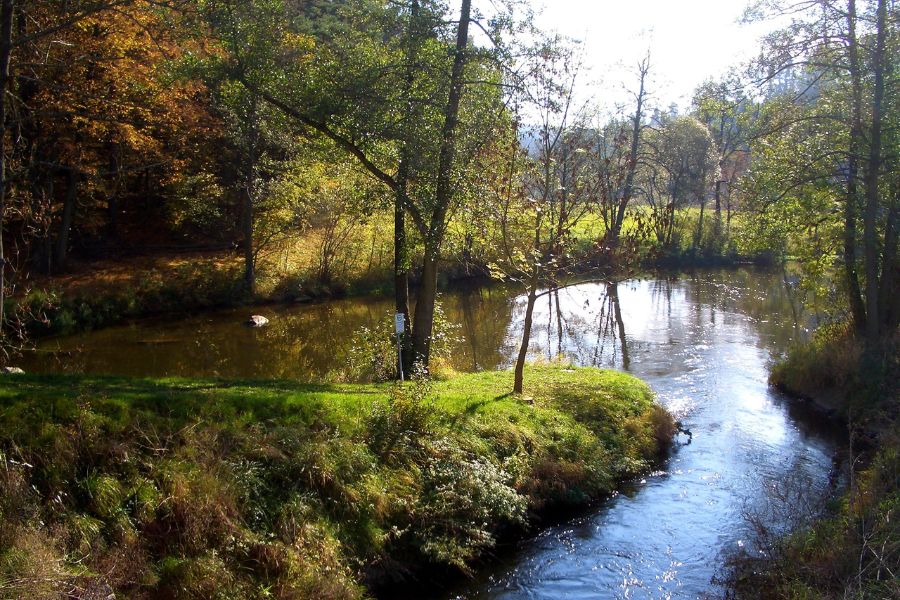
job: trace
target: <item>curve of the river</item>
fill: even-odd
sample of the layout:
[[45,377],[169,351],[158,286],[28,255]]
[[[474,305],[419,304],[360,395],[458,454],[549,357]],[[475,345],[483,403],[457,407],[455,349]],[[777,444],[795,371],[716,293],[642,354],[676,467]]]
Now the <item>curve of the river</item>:
[[[659,398],[690,430],[661,469],[600,505],[593,513],[546,529],[500,557],[494,565],[460,588],[434,591],[437,598],[693,598],[718,596],[722,591],[713,581],[728,553],[748,542],[747,514],[761,514],[778,526],[797,515],[773,499],[783,480],[816,493],[823,492],[834,467],[835,434],[795,408],[767,385],[769,361],[808,327],[796,305],[789,282],[781,274],[745,269],[699,273],[691,276],[629,281],[618,284],[584,283],[546,295],[539,301],[531,359],[552,360],[560,356],[574,363],[624,369],[649,382]],[[45,342],[25,366],[30,371],[72,370],[150,376],[157,375],[322,378],[345,361],[351,332],[386,320],[391,302],[370,299],[264,310],[272,320],[271,328],[253,331],[240,325],[246,311],[228,311],[177,322],[144,322]],[[460,371],[509,367],[521,330],[525,302],[515,291],[494,287],[445,294],[446,318],[460,327],[452,361]]]

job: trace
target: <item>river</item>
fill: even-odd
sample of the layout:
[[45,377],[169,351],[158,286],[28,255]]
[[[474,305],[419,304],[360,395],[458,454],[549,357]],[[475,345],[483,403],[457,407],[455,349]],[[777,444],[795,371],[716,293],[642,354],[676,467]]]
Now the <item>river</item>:
[[[750,542],[746,515],[758,514],[776,528],[797,517],[797,507],[778,506],[779,482],[788,480],[811,493],[811,501],[826,493],[840,436],[815,417],[804,413],[767,385],[768,364],[792,342],[807,335],[811,320],[800,311],[783,274],[747,268],[625,281],[617,285],[582,283],[543,296],[536,310],[531,358],[623,369],[649,382],[660,401],[680,419],[693,437],[682,436],[670,458],[653,474],[633,483],[586,515],[544,528],[536,536],[500,553],[496,561],[460,587],[432,591],[435,598],[519,599],[524,598],[683,598],[716,597],[723,591],[714,581],[726,554]],[[44,342],[23,366],[30,372],[70,371],[143,376],[219,376],[224,377],[326,379],[346,362],[354,332],[388,321],[392,302],[384,299],[348,299],[321,304],[257,309],[272,320],[268,328],[252,329],[243,326],[248,310],[228,310],[177,321],[150,320]],[[456,326],[450,361],[457,370],[507,368],[515,354],[524,316],[524,298],[509,288],[484,286],[444,294],[442,302],[447,321]]]

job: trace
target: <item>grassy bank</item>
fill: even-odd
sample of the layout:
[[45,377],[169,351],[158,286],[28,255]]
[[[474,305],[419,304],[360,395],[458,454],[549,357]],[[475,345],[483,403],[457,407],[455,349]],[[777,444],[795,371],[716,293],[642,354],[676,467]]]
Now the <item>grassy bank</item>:
[[0,598],[46,597],[69,592],[115,593],[127,598],[357,598],[426,567],[467,571],[503,536],[523,530],[543,511],[583,505],[612,491],[618,482],[646,470],[672,437],[672,422],[642,382],[622,373],[537,366],[526,371],[526,398],[511,396],[510,372],[467,374],[431,384],[383,385],[304,385],[288,382],[241,382],[70,377],[8,376],[0,388],[0,461]]
[[772,383],[791,394],[812,400],[847,424],[850,436],[849,485],[847,490],[806,526],[783,536],[763,534],[763,555],[742,554],[732,558],[729,580],[734,597],[751,599],[874,598],[900,598],[900,385],[900,344],[896,339],[876,353],[867,354],[845,325],[830,325],[819,330],[810,343],[793,348],[785,359],[773,369]]

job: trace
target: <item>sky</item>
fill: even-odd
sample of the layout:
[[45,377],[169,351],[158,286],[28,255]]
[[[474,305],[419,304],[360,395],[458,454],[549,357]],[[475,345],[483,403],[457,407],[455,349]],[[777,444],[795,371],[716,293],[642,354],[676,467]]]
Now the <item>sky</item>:
[[636,89],[636,63],[650,50],[652,67],[651,84],[656,106],[667,107],[674,102],[684,109],[689,106],[693,90],[705,80],[722,75],[730,67],[757,55],[760,37],[775,26],[771,23],[756,23],[749,25],[738,23],[750,0],[532,0],[534,8],[541,11],[536,21],[540,29],[558,32],[581,41],[587,70],[582,81],[582,94],[591,94],[596,102],[609,109],[629,98],[626,88]]

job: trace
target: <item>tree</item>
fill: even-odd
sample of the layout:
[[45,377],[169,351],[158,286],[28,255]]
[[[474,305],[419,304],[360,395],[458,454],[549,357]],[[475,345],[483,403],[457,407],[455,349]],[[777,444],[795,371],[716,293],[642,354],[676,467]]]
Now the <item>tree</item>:
[[[768,58],[759,62],[760,81],[766,84],[787,73],[794,73],[793,86],[783,86],[765,102],[766,119],[761,122],[754,150],[766,151],[805,128],[810,139],[801,154],[790,148],[792,162],[804,161],[806,167],[792,171],[781,169],[782,188],[758,199],[762,211],[778,205],[802,203],[801,195],[812,187],[831,199],[834,209],[816,219],[824,224],[839,218],[841,227],[839,264],[843,289],[854,327],[870,349],[877,348],[883,338],[894,334],[900,321],[897,251],[898,202],[893,184],[897,155],[896,129],[888,124],[897,120],[896,68],[898,39],[896,10],[883,0],[861,3],[849,1],[808,4],[775,5],[767,8],[781,14],[789,12],[795,16],[790,28],[770,37]],[[767,180],[761,165],[753,167],[756,181]]]
[[[0,5],[0,88],[3,129],[0,144],[0,317],[0,339],[4,339],[7,326],[6,299],[32,261],[45,269],[66,263],[72,230],[77,222],[85,235],[97,236],[108,226],[110,236],[115,236],[122,179],[137,179],[153,170],[165,180],[171,160],[163,159],[164,149],[159,138],[168,134],[173,142],[173,121],[186,126],[190,120],[182,109],[192,102],[193,88],[159,85],[154,69],[174,47],[169,39],[151,37],[163,29],[157,4],[131,0],[89,0],[61,3],[32,0],[11,0]],[[11,261],[9,248],[15,248]],[[176,143],[164,150],[180,147]]]
[[[400,197],[424,245],[422,282],[413,323],[413,353],[417,359],[428,365],[440,253],[450,219],[465,194],[473,173],[467,166],[495,133],[504,106],[499,92],[500,74],[492,61],[493,52],[470,47],[469,26],[472,19],[470,0],[463,0],[456,30],[447,30],[445,9],[438,3],[415,3],[409,6],[409,16],[415,8],[418,16],[412,29],[403,10],[376,2],[324,7],[292,5],[273,0],[252,5],[265,12],[263,27],[247,25],[248,7],[230,0],[206,3],[207,21],[218,34],[222,50],[236,80],[310,133],[326,138],[358,161],[371,175]],[[411,31],[428,33],[422,41],[409,44],[406,35]],[[406,66],[412,54],[417,58],[412,87],[409,83],[410,71]],[[397,218],[398,237],[405,236],[405,222]],[[246,60],[251,51],[258,58]]]
[[716,171],[714,199],[715,205],[715,233],[716,241],[720,238],[722,232],[721,221],[723,195],[726,207],[726,234],[730,227],[732,212],[732,191],[738,177],[744,173],[747,167],[749,122],[752,118],[752,106],[744,91],[744,85],[736,73],[732,72],[719,81],[708,80],[695,91],[693,101],[693,112],[697,119],[706,125],[713,137],[718,154],[718,167]]
[[[605,185],[604,204],[612,208],[610,217],[606,217],[607,225],[607,240],[614,247],[619,240],[627,208],[633,198],[635,190],[635,179],[639,163],[639,153],[641,146],[642,133],[645,127],[644,119],[649,95],[647,87],[651,66],[649,53],[637,64],[638,90],[633,93],[635,105],[634,113],[628,118],[627,139],[627,153],[623,158],[619,146],[624,140],[617,138],[613,145],[615,161],[609,156],[604,162],[607,167],[615,167],[614,175],[605,175],[606,187]],[[618,177],[618,171],[623,174]],[[626,135],[624,130],[621,135]]]
[[642,185],[651,213],[651,222],[658,241],[664,248],[671,249],[676,240],[674,238],[677,210],[693,202],[699,203],[701,209],[697,232],[694,239],[694,247],[698,246],[703,220],[703,213],[710,182],[717,162],[713,140],[707,128],[694,118],[684,116],[665,121],[646,136],[646,163],[642,176]]
[[574,85],[579,69],[574,51],[557,38],[549,40],[536,52],[522,91],[527,114],[533,114],[539,123],[528,132],[529,142],[526,149],[520,145],[521,132],[510,137],[500,151],[492,156],[504,156],[504,163],[483,169],[490,177],[486,231],[495,237],[494,245],[502,249],[499,259],[490,267],[496,276],[523,284],[526,297],[522,337],[514,369],[514,393],[522,393],[525,364],[529,350],[535,305],[539,297],[552,292],[562,278],[574,270],[573,250],[577,240],[577,226],[596,206],[598,193],[592,155],[594,137],[585,125],[586,117],[573,106]]

